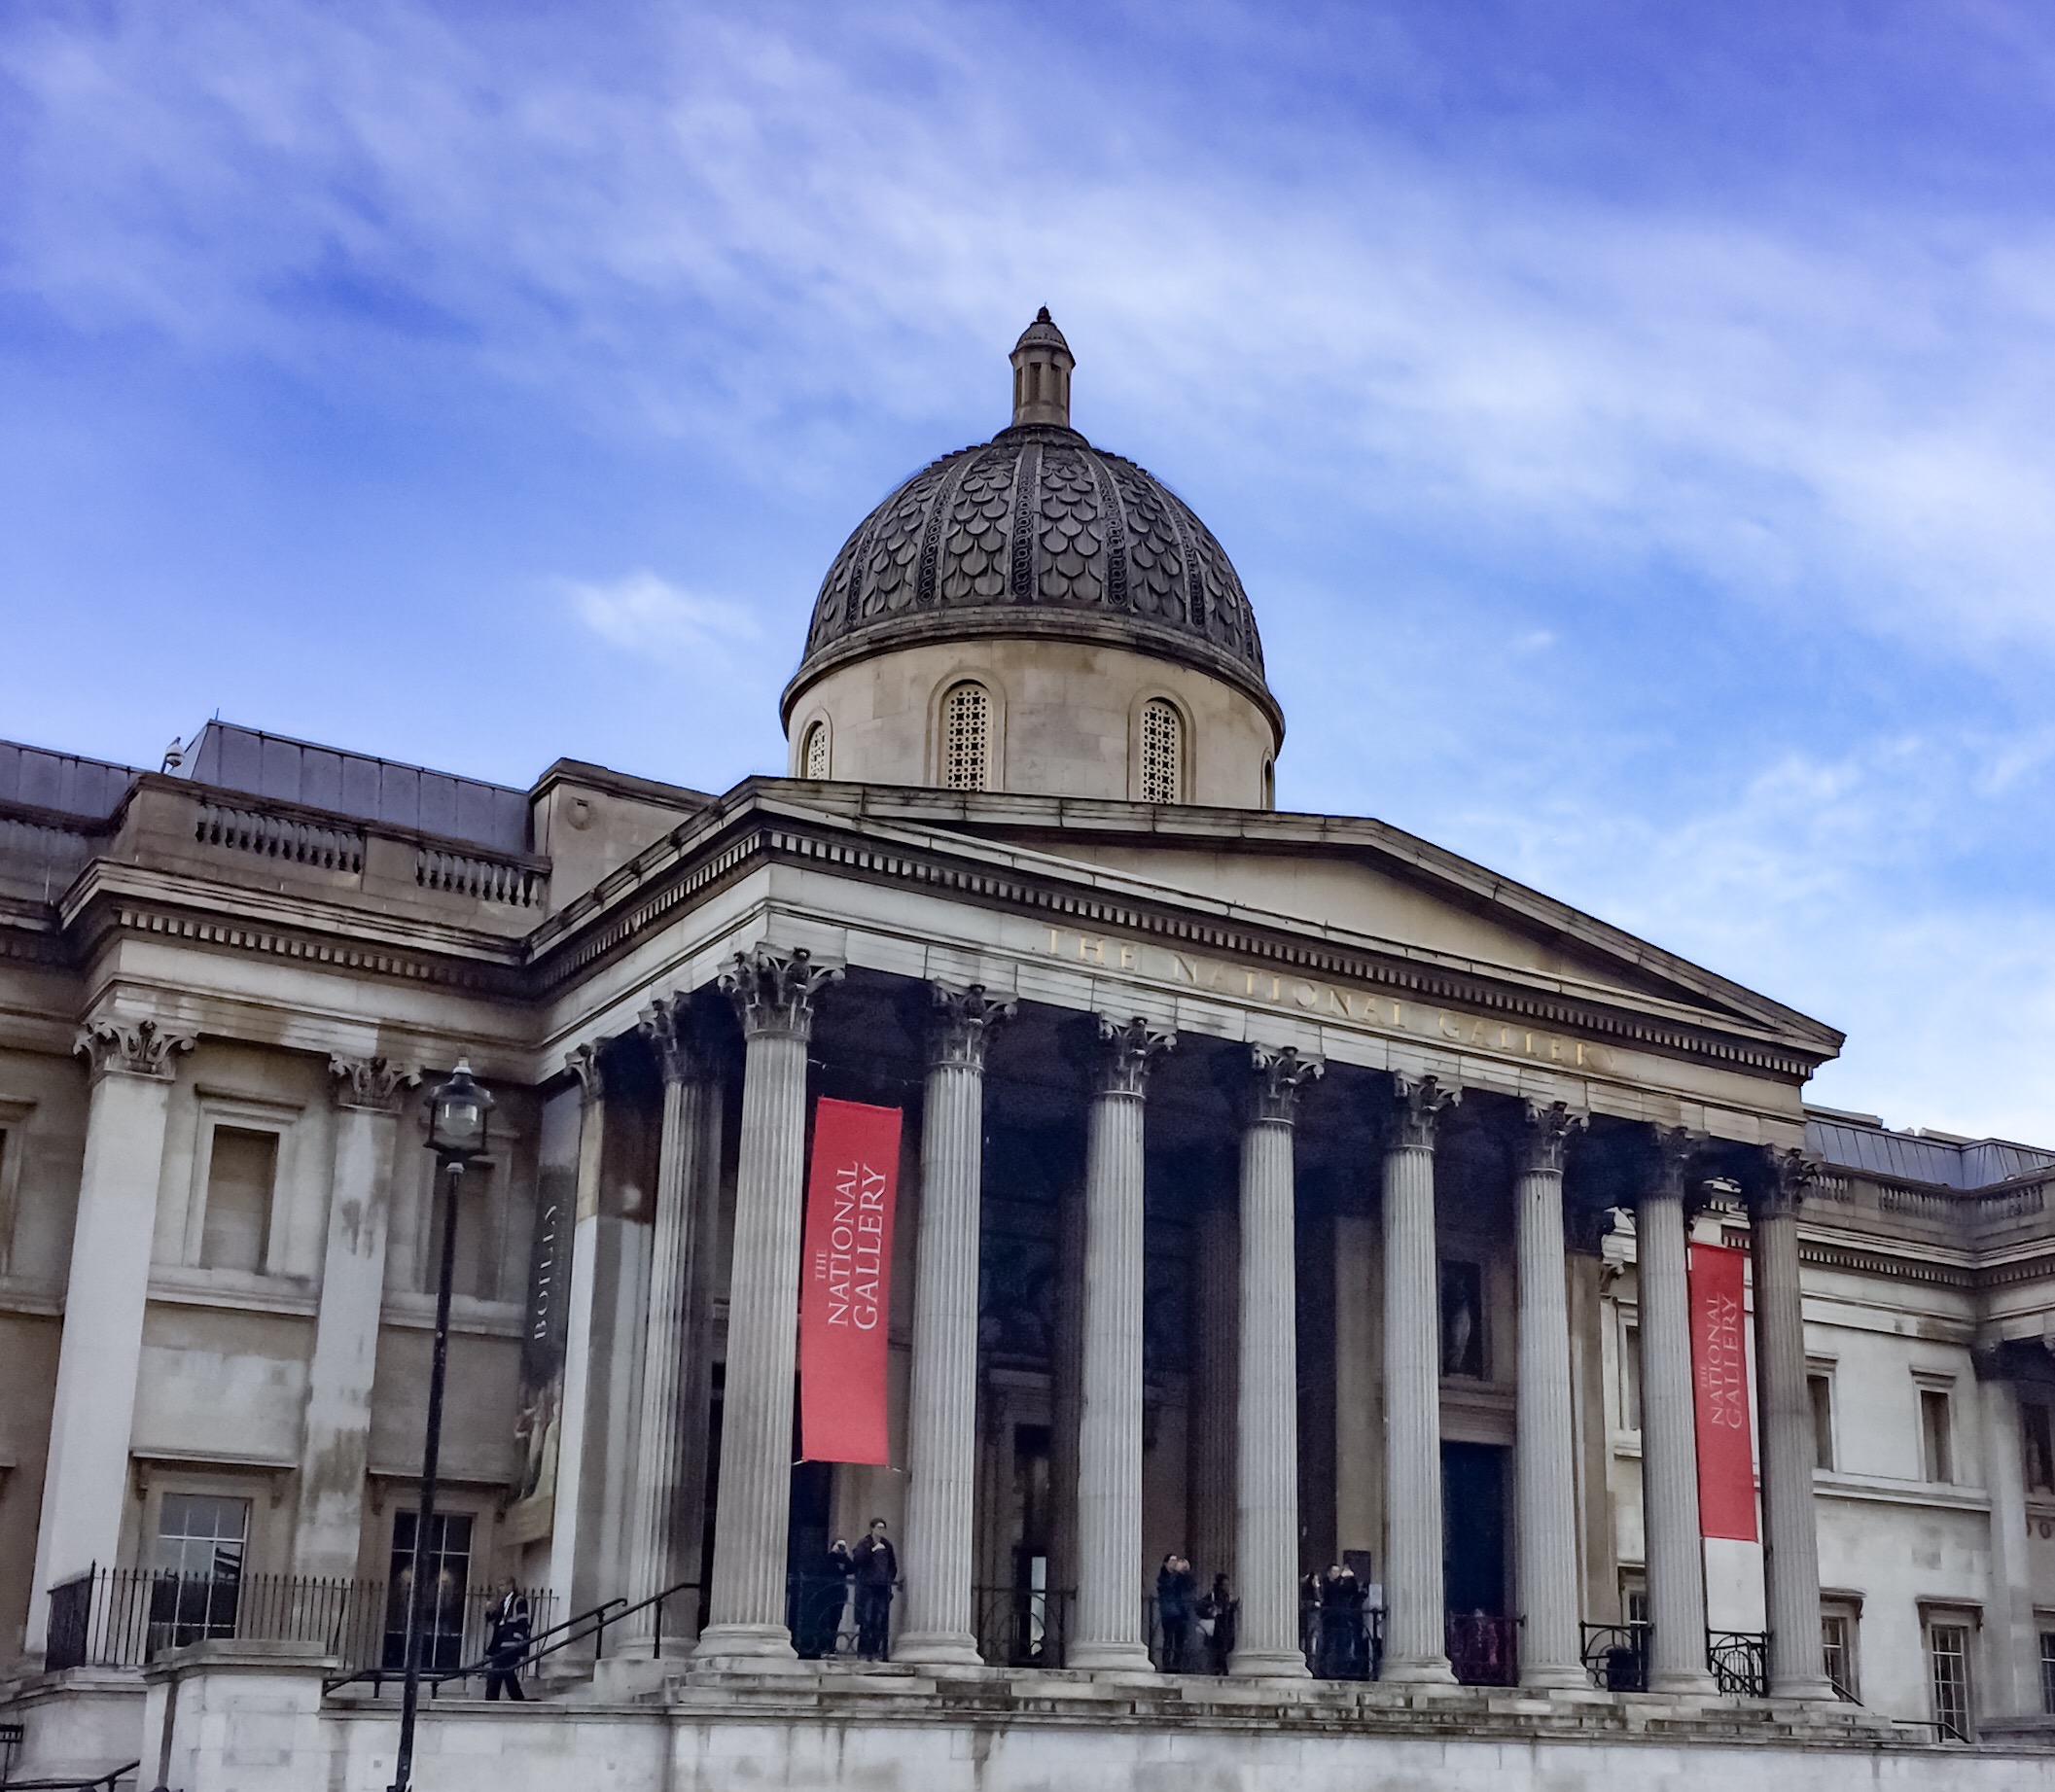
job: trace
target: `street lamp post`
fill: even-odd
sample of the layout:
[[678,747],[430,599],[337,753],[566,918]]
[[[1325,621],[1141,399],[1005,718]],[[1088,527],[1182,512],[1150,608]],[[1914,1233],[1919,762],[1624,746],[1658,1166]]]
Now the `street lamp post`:
[[437,1493],[460,1182],[466,1167],[484,1154],[491,1097],[476,1082],[467,1061],[460,1060],[448,1080],[430,1093],[428,1147],[436,1153],[443,1185],[443,1219],[431,1372],[418,1507],[412,1552],[406,1634],[403,1704],[392,1792],[411,1792],[411,1764],[419,1697],[430,1532]]

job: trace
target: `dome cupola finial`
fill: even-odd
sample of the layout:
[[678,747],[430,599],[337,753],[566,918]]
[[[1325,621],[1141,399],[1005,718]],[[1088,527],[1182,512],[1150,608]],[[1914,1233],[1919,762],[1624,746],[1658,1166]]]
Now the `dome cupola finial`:
[[1064,337],[1045,305],[1020,336],[1010,358],[1014,370],[1012,422],[1015,427],[1034,424],[1070,428],[1070,377],[1075,362]]

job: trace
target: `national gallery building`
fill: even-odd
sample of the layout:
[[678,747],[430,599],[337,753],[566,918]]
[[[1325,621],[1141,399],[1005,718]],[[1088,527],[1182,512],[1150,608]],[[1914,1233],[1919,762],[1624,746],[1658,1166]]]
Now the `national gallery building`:
[[[1248,596],[1222,546],[1167,485],[1070,428],[1071,350],[1045,311],[1014,347],[1011,425],[912,475],[860,523],[827,573],[783,707],[787,770],[713,795],[562,758],[520,791],[215,722],[157,772],[0,744],[0,1778],[209,1792],[380,1792],[395,1779],[399,1669],[417,1591],[427,1669],[413,1780],[434,1792],[1117,1791],[1139,1783],[1321,1792],[1362,1787],[2001,1788],[2055,1783],[2055,1150],[1913,1132],[1805,1104],[1805,1082],[1842,1044],[1834,1029],[1376,820],[1278,811],[1273,768],[1286,735]],[[822,1201],[846,1115],[896,1125],[873,1257],[847,1277]],[[485,1153],[443,1183],[424,1105],[464,1062],[492,1097]],[[874,1376],[827,1392],[808,1342],[813,1300],[871,1315]],[[448,1365],[432,1518],[418,1513],[443,1264]],[[531,1614],[507,1701],[481,1697],[512,1597]],[[869,1416],[881,1460],[819,1459],[815,1426]]]

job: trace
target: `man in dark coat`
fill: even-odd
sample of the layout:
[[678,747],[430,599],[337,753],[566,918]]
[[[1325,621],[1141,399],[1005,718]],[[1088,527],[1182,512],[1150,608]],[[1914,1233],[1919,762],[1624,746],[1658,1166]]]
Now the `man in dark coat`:
[[1174,1553],[1165,1558],[1157,1576],[1156,1595],[1162,1640],[1160,1668],[1165,1673],[1184,1670],[1190,1628],[1195,1612],[1197,1588],[1188,1563]]
[[501,1596],[488,1613],[487,1669],[485,1679],[485,1699],[498,1701],[503,1691],[514,1701],[523,1701],[525,1697],[517,1677],[531,1637],[532,1620],[529,1602],[511,1577],[504,1582]]
[[1329,1567],[1320,1584],[1319,1606],[1321,1633],[1321,1673],[1329,1678],[1359,1678],[1364,1675],[1364,1596],[1357,1576],[1348,1566],[1336,1563]]
[[896,1553],[887,1535],[888,1528],[883,1518],[873,1518],[868,1531],[852,1552],[860,1656],[867,1661],[883,1661],[887,1657],[891,1601],[897,1577]]

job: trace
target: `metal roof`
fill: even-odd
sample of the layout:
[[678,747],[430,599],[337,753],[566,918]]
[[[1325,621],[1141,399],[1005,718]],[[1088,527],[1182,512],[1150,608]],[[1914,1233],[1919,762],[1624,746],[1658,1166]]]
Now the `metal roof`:
[[1966,1191],[1990,1186],[2055,1166],[2055,1151],[1995,1140],[1955,1141],[1809,1112],[1806,1121],[1807,1147],[1825,1164],[1862,1173]]

